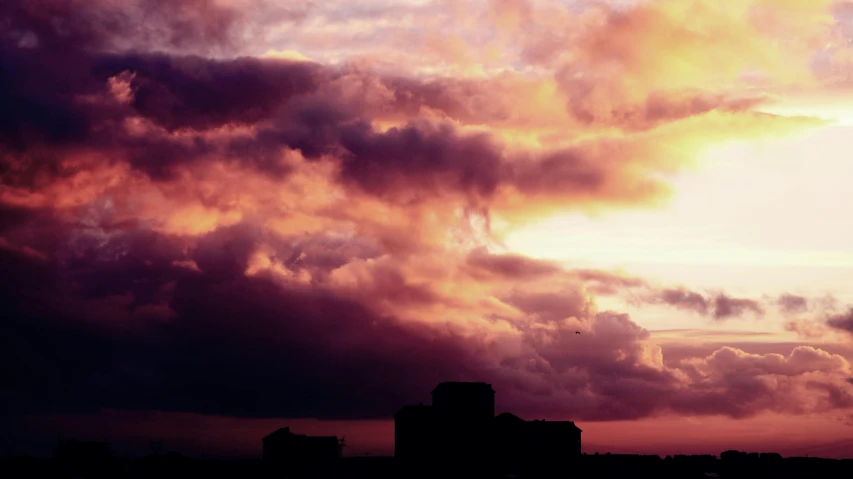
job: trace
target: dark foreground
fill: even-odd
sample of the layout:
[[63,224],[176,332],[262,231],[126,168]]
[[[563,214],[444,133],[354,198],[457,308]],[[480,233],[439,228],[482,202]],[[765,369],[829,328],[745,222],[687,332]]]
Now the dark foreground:
[[0,477],[12,479],[21,478],[149,478],[172,477],[208,479],[221,478],[306,478],[310,477],[337,478],[508,478],[603,478],[607,477],[692,478],[719,477],[746,478],[853,478],[853,460],[833,460],[814,458],[782,458],[777,455],[757,455],[740,453],[719,459],[714,456],[676,456],[663,459],[657,456],[603,455],[584,455],[573,461],[568,460],[559,466],[528,467],[511,475],[481,465],[470,467],[452,464],[443,466],[432,464],[408,465],[398,463],[393,458],[377,457],[344,458],[336,463],[319,468],[291,467],[274,469],[260,461],[214,461],[193,459],[174,454],[151,456],[139,460],[113,459],[93,463],[27,458],[11,458],[0,462]]

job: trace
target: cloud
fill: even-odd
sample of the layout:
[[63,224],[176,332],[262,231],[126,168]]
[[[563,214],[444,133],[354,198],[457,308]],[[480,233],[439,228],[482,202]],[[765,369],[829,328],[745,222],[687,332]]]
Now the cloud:
[[481,249],[472,252],[466,260],[467,265],[470,269],[469,274],[477,278],[497,277],[520,281],[538,277],[554,275],[562,270],[560,266],[554,263],[530,258],[514,254],[491,254]]
[[683,289],[669,289],[661,292],[658,300],[666,304],[671,305],[677,308],[692,310],[702,314],[706,314],[708,310],[708,300],[703,296],[697,293]]
[[799,296],[786,293],[780,295],[777,302],[781,310],[786,313],[798,313],[806,311],[808,307],[806,298]]
[[[311,4],[279,9],[264,1],[255,11],[242,1],[198,1],[154,8],[162,2],[5,2],[0,10],[7,31],[0,41],[0,102],[10,106],[0,114],[0,296],[4,306],[0,360],[26,368],[5,368],[3,406],[9,414],[40,411],[159,410],[234,416],[352,418],[386,417],[442,380],[488,380],[500,390],[501,406],[532,415],[572,416],[580,420],[639,418],[669,411],[744,417],[765,410],[800,414],[850,407],[849,362],[815,348],[796,348],[788,355],[752,355],[733,347],[666,365],[662,348],[625,312],[598,310],[597,295],[636,294],[642,304],[664,304],[720,319],[763,313],[764,306],[750,299],[658,286],[622,271],[572,268],[503,251],[500,235],[550,213],[655,206],[670,194],[665,176],[689,167],[702,148],[717,141],[796,131],[816,122],[753,112],[766,96],[734,86],[709,89],[704,75],[738,44],[707,34],[729,18],[701,1],[700,34],[682,29],[677,2],[613,12],[593,9],[577,17],[560,7],[538,35],[528,30],[510,52],[532,69],[454,76],[482,46],[441,40],[441,21],[428,22],[424,49],[446,61],[430,75],[407,61],[395,69],[373,68],[369,58],[323,63],[314,46],[335,42],[341,32],[289,28],[312,16]],[[287,44],[315,61],[245,55],[254,30],[303,38]],[[507,2],[512,8],[490,20],[499,27],[498,39],[540,22],[544,10]],[[581,22],[574,60],[562,57],[561,18]],[[732,31],[750,46],[748,59],[761,60],[750,22],[738,16]],[[697,56],[695,65],[673,62],[676,57],[718,40],[709,58]],[[348,6],[361,23],[382,24],[383,11]],[[673,50],[647,30],[658,25],[681,41]],[[459,22],[476,19],[460,6]],[[762,29],[777,26],[763,12]],[[328,22],[342,28],[340,14]]]
[[[605,203],[641,200],[659,195],[665,190],[654,179],[624,175],[626,171],[603,166],[593,145],[557,149],[543,154],[509,154],[499,140],[489,133],[463,132],[447,121],[415,119],[383,131],[370,122],[371,108],[393,108],[394,104],[360,105],[339,90],[358,78],[329,79],[337,74],[314,64],[248,59],[217,61],[196,58],[134,55],[112,55],[101,58],[81,57],[98,75],[87,78],[79,66],[79,86],[58,84],[55,75],[46,84],[37,71],[21,64],[17,78],[33,78],[35,84],[26,87],[44,90],[30,97],[11,84],[9,90],[19,108],[49,122],[40,126],[21,117],[9,118],[7,132],[17,142],[32,136],[22,134],[22,128],[35,128],[45,151],[43,158],[32,158],[30,144],[18,144],[18,152],[4,158],[16,186],[27,187],[37,169],[69,170],[68,148],[81,143],[125,159],[134,168],[160,181],[174,176],[179,165],[218,157],[280,175],[290,173],[280,156],[294,150],[310,161],[336,161],[337,179],[342,185],[395,201],[412,201],[411,197],[451,195],[473,204],[486,201],[495,209],[510,208],[516,197],[547,204],[556,201],[585,201],[593,198]],[[34,108],[53,92],[70,90],[94,98],[80,108],[74,98],[56,98],[52,105]],[[88,168],[94,168],[98,163],[90,158]],[[251,125],[249,130],[239,130],[240,125]]]
[[740,317],[749,312],[757,316],[763,316],[765,310],[759,301],[745,298],[735,298],[722,293],[718,293],[710,295],[703,295],[683,287],[673,288],[662,288],[658,289],[651,287],[644,292],[634,294],[628,299],[633,305],[652,304],[661,304],[703,315],[710,315],[716,320],[723,320],[735,317]]
[[853,333],[853,308],[851,308],[845,312],[835,313],[828,315],[826,322],[828,326],[837,330],[849,333]]
[[795,333],[800,337],[807,339],[821,339],[828,335],[830,331],[825,323],[803,318],[799,318],[786,321],[784,327],[786,331],[790,331]]
[[[72,411],[106,408],[211,412],[218,409],[234,415],[343,417],[347,415],[384,417],[408,395],[417,394],[421,385],[450,377],[464,377],[466,365],[474,365],[459,339],[432,334],[413,324],[407,326],[375,314],[360,303],[340,298],[321,289],[283,287],[267,274],[251,277],[243,275],[254,240],[239,228],[214,233],[200,243],[193,258],[201,271],[172,266],[171,258],[179,256],[181,251],[166,247],[158,253],[145,238],[121,238],[132,243],[119,260],[80,259],[75,267],[80,294],[74,294],[61,284],[30,291],[30,298],[13,297],[10,284],[4,284],[3,295],[12,312],[3,323],[9,347],[3,361],[26,360],[29,367],[15,371],[15,385],[4,399],[11,411],[53,409]],[[29,271],[19,266],[4,253],[7,270],[23,274]],[[55,388],[63,388],[70,385],[61,402],[54,401]],[[368,390],[369,397],[358,398],[353,390]],[[395,383],[389,394],[381,393],[388,381]],[[408,375],[414,388],[403,385]],[[427,377],[417,378],[419,367]],[[71,353],[76,361],[62,359]],[[294,387],[304,392],[293,396]],[[40,307],[28,301],[41,300]]]
[[836,307],[836,301],[832,296],[828,296],[815,301],[824,308],[818,311],[810,317],[801,317],[790,320],[785,324],[785,329],[789,331],[795,332],[800,336],[808,339],[823,338],[837,336],[842,339],[846,333],[850,333],[853,325],[853,308],[839,311]]
[[756,315],[764,315],[764,309],[757,301],[748,299],[728,297],[724,294],[720,294],[714,298],[714,315],[715,319],[723,319],[736,316],[740,316],[747,311],[754,313]]
[[[181,242],[136,230],[119,234],[96,251],[122,251],[117,257],[98,256],[91,247],[72,252],[73,266],[57,267],[16,252],[3,252],[3,266],[19,280],[3,282],[2,297],[10,312],[4,321],[4,361],[31,365],[12,371],[4,406],[7,411],[88,411],[102,408],[179,411],[254,417],[295,416],[334,418],[388,417],[403,402],[415,400],[439,380],[491,380],[501,392],[501,407],[538,415],[568,414],[580,420],[638,418],[665,411],[746,416],[765,410],[797,413],[849,407],[851,389],[842,380],[850,375],[848,360],[813,348],[795,348],[788,357],[773,354],[751,355],[730,347],[671,367],[663,363],[663,350],[626,314],[598,310],[581,286],[543,289],[538,284],[511,287],[494,302],[465,302],[463,291],[441,289],[433,294],[410,294],[401,277],[383,268],[361,269],[364,280],[344,288],[339,281],[303,282],[282,276],[270,265],[246,276],[259,243],[254,229],[238,225],[201,236],[186,257]],[[491,315],[489,320],[468,323],[429,321],[408,313],[404,305],[455,304],[460,310]],[[381,294],[393,296],[398,316],[388,316]],[[53,400],[58,387],[64,391],[61,404]],[[61,277],[74,273],[74,284]],[[345,270],[333,267],[331,278]]]
[[[819,407],[840,408],[850,407],[852,397],[845,378],[851,365],[843,357],[805,346],[801,346],[794,349],[789,356],[775,355],[750,355],[732,348],[724,347],[702,360],[690,360],[685,365],[684,372],[695,378],[704,377],[693,386],[692,397],[685,397],[680,405],[700,410],[723,409],[732,417],[746,417],[763,404],[775,404],[776,410],[797,414],[814,406],[807,398],[812,391],[820,391]],[[721,384],[729,385],[724,391],[714,392]],[[819,378],[834,375],[835,379],[825,382]],[[712,404],[717,400],[722,404]]]

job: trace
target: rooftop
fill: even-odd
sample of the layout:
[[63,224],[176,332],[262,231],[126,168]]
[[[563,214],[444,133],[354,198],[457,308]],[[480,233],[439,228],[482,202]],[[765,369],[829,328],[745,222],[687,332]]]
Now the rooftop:
[[289,427],[285,427],[277,430],[263,437],[263,441],[271,440],[288,437],[293,438],[298,438],[304,440],[324,440],[328,441],[333,440],[338,441],[337,436],[310,436],[303,434],[296,434],[291,431]]
[[432,393],[436,393],[438,391],[448,389],[453,389],[458,390],[462,389],[467,390],[478,390],[476,389],[488,390],[494,393],[494,390],[491,384],[483,382],[442,382],[436,386]]

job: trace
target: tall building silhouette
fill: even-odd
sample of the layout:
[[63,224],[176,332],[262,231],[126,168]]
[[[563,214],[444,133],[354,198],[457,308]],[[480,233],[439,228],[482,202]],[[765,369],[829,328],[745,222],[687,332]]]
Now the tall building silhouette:
[[492,419],[495,415],[495,392],[491,384],[480,382],[444,382],[437,385],[431,393],[433,407],[452,413],[458,416],[472,419]]

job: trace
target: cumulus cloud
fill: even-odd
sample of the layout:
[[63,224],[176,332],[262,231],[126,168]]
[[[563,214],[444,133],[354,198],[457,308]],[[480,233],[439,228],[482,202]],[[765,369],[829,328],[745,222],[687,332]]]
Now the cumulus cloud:
[[[665,411],[744,417],[764,410],[805,413],[851,406],[848,360],[813,348],[796,348],[788,355],[751,355],[732,347],[675,364],[664,364],[662,348],[625,312],[598,310],[596,295],[625,294],[722,319],[765,311],[757,300],[659,287],[625,272],[567,267],[502,251],[501,234],[552,212],[656,205],[668,196],[665,176],[690,166],[701,147],[717,140],[791,131],[816,124],[814,120],[755,113],[765,96],[726,82],[726,89],[704,88],[700,73],[717,70],[732,79],[753,63],[789,79],[797,76],[765,55],[775,47],[760,40],[769,28],[812,32],[813,24],[783,21],[791,8],[820,17],[806,4],[753,2],[759,16],[720,11],[704,1],[698,33],[684,30],[677,1],[610,12],[597,6],[583,13],[512,2],[492,3],[491,15],[451,15],[495,27],[497,43],[523,31],[514,49],[443,39],[440,21],[424,26],[423,58],[407,52],[397,68],[380,68],[365,57],[327,63],[309,47],[334,43],[341,33],[292,29],[300,54],[318,61],[246,54],[255,32],[301,23],[314,12],[310,4],[278,9],[270,2],[200,0],[155,8],[163,2],[3,2],[0,15],[7,28],[0,40],[0,102],[9,107],[0,112],[0,298],[4,304],[2,362],[27,368],[4,368],[5,412],[84,411],[103,408],[180,411],[222,415],[345,418],[385,417],[441,380],[488,380],[501,390],[502,408],[588,420],[637,418]],[[475,51],[509,52],[533,70],[461,75]],[[751,47],[735,69],[713,70],[740,42]],[[675,50],[647,31],[654,26],[673,34]],[[381,23],[382,11],[355,9],[361,21]],[[735,39],[708,36],[731,20]],[[442,66],[426,76],[419,58]],[[698,55],[697,47],[711,44],[713,56]],[[827,324],[842,329],[841,316]],[[685,54],[696,63],[674,62]]]

